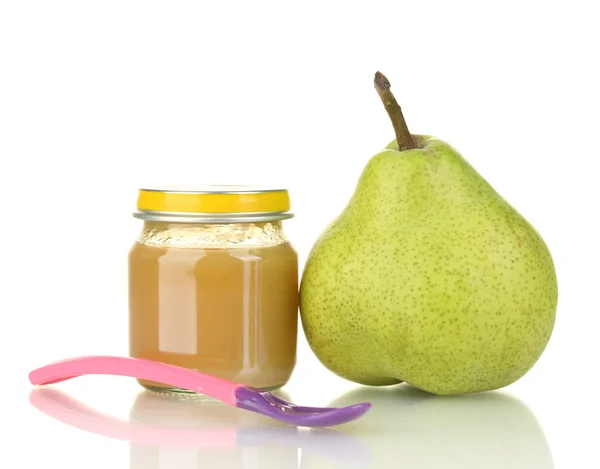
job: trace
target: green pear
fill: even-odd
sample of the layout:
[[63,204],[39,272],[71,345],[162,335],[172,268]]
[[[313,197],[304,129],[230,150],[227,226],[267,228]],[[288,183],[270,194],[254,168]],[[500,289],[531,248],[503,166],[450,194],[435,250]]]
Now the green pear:
[[303,328],[312,350],[325,366],[343,378],[367,385],[388,385],[405,381],[425,391],[441,395],[469,393],[502,388],[521,378],[537,361],[548,343],[554,326],[558,294],[556,274],[549,250],[536,230],[474,170],[451,145],[433,137],[411,135],[385,77],[378,72],[374,83],[396,131],[396,140],[369,161],[346,208],[324,231],[309,254],[300,286],[300,306]]

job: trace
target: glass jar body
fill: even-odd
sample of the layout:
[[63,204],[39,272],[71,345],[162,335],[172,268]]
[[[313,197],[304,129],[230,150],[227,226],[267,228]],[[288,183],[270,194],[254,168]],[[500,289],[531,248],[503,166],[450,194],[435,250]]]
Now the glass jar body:
[[[286,238],[280,222],[220,224],[147,222],[129,254],[130,355],[185,367],[262,389],[276,389],[287,382],[295,365],[298,315],[298,264],[296,252]],[[139,380],[144,387],[161,392],[184,392],[162,384]]]

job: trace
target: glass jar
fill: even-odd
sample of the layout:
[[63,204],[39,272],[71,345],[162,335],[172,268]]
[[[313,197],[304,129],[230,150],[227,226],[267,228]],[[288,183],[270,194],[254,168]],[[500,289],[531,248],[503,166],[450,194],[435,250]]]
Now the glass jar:
[[[244,187],[205,186],[191,189],[141,189],[138,198],[138,210],[133,216],[144,220],[144,226],[129,254],[130,356],[168,363],[200,371],[261,389],[276,389],[287,382],[295,365],[298,315],[298,267],[297,254],[283,233],[282,220],[291,218],[289,196],[286,190],[262,190]],[[138,380],[143,387],[159,392],[189,392],[159,383]]]

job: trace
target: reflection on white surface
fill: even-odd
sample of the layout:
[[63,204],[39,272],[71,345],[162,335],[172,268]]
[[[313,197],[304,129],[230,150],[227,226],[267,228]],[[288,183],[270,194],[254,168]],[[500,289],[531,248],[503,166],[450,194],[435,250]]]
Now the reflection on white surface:
[[[553,469],[553,461],[543,431],[529,408],[519,400],[501,392],[451,397],[439,397],[424,393],[406,385],[385,388],[357,388],[330,402],[329,406],[341,406],[363,401],[373,402],[372,410],[356,421],[330,429],[312,430],[290,427],[257,414],[233,408],[218,402],[206,401],[179,400],[145,392],[139,393],[129,413],[129,420],[119,420],[101,413],[50,387],[35,389],[29,398],[34,406],[54,418],[79,429],[130,442],[130,469],[197,469],[201,468],[280,469],[296,468],[309,469],[349,468],[456,469],[508,468],[513,469]],[[284,393],[278,392],[285,399],[291,398]]]
[[[299,468],[299,453],[312,455],[320,460],[328,461],[341,467],[365,467],[370,461],[369,451],[357,437],[329,429],[317,430],[300,429],[284,425],[257,414],[233,408],[219,402],[176,399],[145,392],[139,393],[131,409],[129,421],[123,421],[104,414],[79,402],[62,392],[52,388],[38,388],[31,392],[30,401],[37,408],[46,414],[62,422],[82,430],[130,442],[130,469],[197,469],[202,467],[251,469],[260,468]],[[285,394],[280,392],[281,397],[288,398]]]
[[[388,388],[358,388],[329,403],[330,406],[341,406],[360,401],[369,401],[373,403],[372,410],[362,418],[335,428],[356,436],[370,449],[372,459],[366,467],[377,468],[428,469],[454,468],[467,469],[499,468],[522,469],[553,469],[553,462],[549,447],[542,429],[533,414],[525,404],[517,399],[501,392],[493,392],[471,395],[444,397],[427,394],[407,385],[401,385]],[[301,469],[317,468],[322,469],[346,467],[316,456],[302,454]]]

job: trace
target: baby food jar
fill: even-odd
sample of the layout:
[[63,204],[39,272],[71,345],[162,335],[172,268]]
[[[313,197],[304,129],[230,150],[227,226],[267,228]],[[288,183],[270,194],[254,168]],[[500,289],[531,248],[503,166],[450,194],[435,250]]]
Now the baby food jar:
[[[284,234],[281,221],[292,217],[287,190],[265,190],[236,186],[206,186],[197,188],[169,189],[140,189],[135,217],[144,220],[144,226],[129,254],[130,355],[185,367],[262,389],[276,389],[287,382],[295,365],[298,315],[298,256]],[[143,387],[160,392],[189,392],[158,383],[138,380]]]

